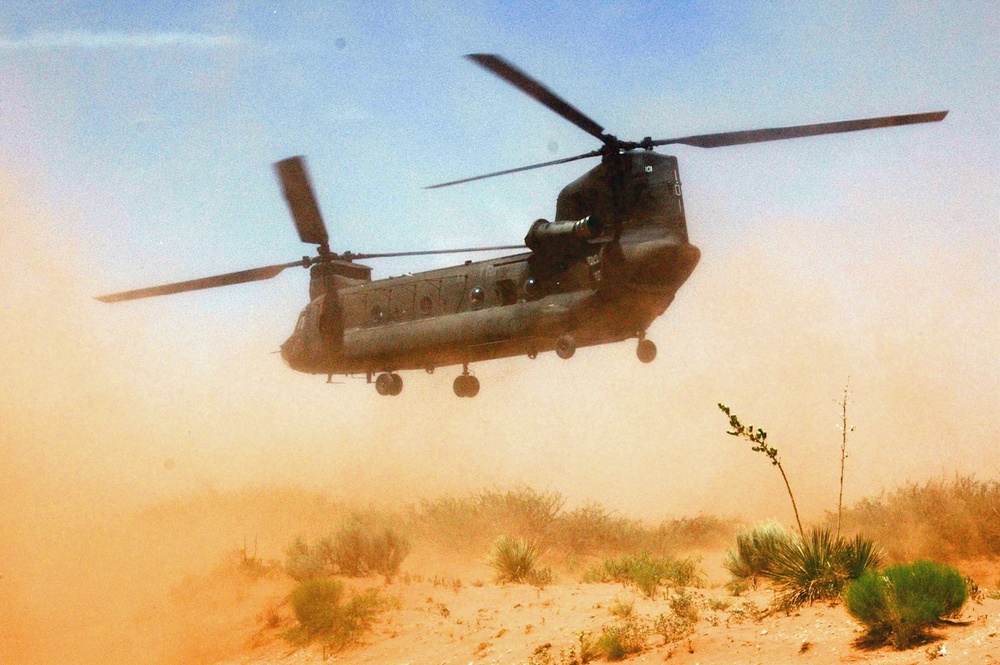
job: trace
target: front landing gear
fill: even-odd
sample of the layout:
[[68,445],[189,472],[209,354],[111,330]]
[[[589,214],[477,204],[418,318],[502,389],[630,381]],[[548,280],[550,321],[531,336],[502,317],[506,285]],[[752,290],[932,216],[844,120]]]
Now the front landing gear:
[[376,390],[379,395],[387,396],[396,396],[400,394],[403,388],[403,380],[398,374],[392,373],[383,373],[378,375],[375,382]]
[[459,397],[475,397],[478,393],[480,389],[480,383],[478,379],[469,373],[467,363],[463,367],[463,373],[454,379],[453,387],[454,393]]
[[637,356],[642,363],[650,363],[656,358],[657,352],[656,345],[650,340],[644,338],[640,338],[637,348]]

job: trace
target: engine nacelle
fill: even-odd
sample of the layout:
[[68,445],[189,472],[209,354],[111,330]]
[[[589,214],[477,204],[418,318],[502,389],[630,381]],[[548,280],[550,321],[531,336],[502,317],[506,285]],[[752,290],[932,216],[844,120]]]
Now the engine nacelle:
[[524,244],[535,253],[558,253],[563,254],[576,252],[585,249],[588,241],[600,237],[604,232],[604,224],[592,215],[579,220],[550,222],[543,219],[537,220],[531,227],[524,240]]

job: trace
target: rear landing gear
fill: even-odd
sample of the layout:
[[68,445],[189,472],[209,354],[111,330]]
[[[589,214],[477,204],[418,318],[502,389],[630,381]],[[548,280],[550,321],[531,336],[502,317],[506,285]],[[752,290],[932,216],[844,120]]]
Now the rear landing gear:
[[387,396],[396,396],[400,394],[403,388],[403,380],[398,374],[392,373],[383,373],[378,375],[375,382],[376,390],[379,395]]
[[479,380],[468,372],[468,365],[463,365],[463,373],[454,379],[453,387],[454,393],[459,397],[475,397],[478,393],[480,389],[480,384]]
[[640,361],[644,363],[650,363],[656,358],[657,352],[656,345],[650,340],[643,338],[641,338],[638,343],[637,350],[637,355]]

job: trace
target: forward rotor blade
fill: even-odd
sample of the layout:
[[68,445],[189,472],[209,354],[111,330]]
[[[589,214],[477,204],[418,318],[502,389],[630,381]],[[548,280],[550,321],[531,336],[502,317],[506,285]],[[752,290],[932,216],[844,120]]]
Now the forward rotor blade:
[[948,111],[892,116],[776,128],[698,135],[686,137],[643,142],[643,146],[658,146],[672,144],[682,144],[705,148],[710,148],[737,145],[848,132],[870,129],[940,121],[947,115]]
[[276,162],[274,166],[280,182],[294,222],[301,240],[306,243],[328,246],[328,234],[317,204],[310,182],[303,157],[295,156]]
[[212,288],[269,279],[274,277],[281,273],[285,268],[303,265],[303,260],[299,261],[262,267],[180,282],[110,294],[96,297],[101,302],[110,303]]
[[603,127],[561,98],[544,85],[499,56],[492,54],[470,54],[466,57],[508,82],[578,127],[605,143],[615,140],[606,134]]
[[602,155],[602,151],[596,150],[590,152],[575,156],[527,166],[504,170],[487,174],[477,176],[424,187],[424,189],[430,189],[441,188],[454,185],[498,176],[550,166]]
[[465,253],[508,250],[521,249],[525,249],[525,245],[505,245],[503,246],[481,247],[454,249],[414,251],[386,253],[363,253],[359,254],[351,253],[345,253],[340,257],[351,260],[363,260],[380,258],[432,255]]

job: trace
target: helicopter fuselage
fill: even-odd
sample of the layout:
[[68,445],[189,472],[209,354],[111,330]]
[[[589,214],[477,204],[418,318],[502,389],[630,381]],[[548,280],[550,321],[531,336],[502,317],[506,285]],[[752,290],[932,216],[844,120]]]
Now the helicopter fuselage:
[[[676,158],[651,152],[639,152],[616,156],[617,162],[600,165],[563,189],[558,200],[554,227],[570,228],[575,220],[599,219],[604,227],[618,229],[618,236],[585,241],[569,234],[533,237],[534,226],[525,241],[533,251],[415,274],[372,281],[336,275],[338,267],[318,264],[312,268],[311,301],[300,315],[294,333],[282,346],[282,357],[293,369],[314,374],[367,374],[442,367],[513,356],[538,354],[556,349],[565,357],[578,347],[642,338],[651,322],[665,311],[698,262],[700,251],[688,242]],[[612,186],[611,179],[619,177],[621,186]],[[612,191],[624,193],[614,199]]]

